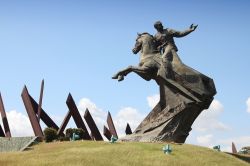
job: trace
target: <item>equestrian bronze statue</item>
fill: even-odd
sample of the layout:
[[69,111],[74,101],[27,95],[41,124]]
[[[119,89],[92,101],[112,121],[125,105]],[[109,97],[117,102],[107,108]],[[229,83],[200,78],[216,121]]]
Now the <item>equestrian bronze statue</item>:
[[168,141],[180,143],[184,143],[191,130],[191,127],[194,121],[203,110],[208,108],[211,103],[216,92],[215,86],[212,79],[184,64],[179,57],[177,53],[178,50],[174,41],[174,37],[183,37],[194,31],[198,27],[192,24],[186,31],[178,31],[168,28],[164,29],[161,22],[157,21],[154,25],[157,31],[156,35],[153,36],[146,32],[138,35],[136,39],[135,47],[132,50],[134,54],[140,53],[140,61],[138,66],[130,66],[116,73],[112,78],[121,81],[130,73],[133,72],[137,74],[144,79],[148,81],[152,79],[155,80],[159,87],[160,91],[160,101],[140,124],[131,135],[121,138],[122,141],[143,141],[147,142],[164,141]]

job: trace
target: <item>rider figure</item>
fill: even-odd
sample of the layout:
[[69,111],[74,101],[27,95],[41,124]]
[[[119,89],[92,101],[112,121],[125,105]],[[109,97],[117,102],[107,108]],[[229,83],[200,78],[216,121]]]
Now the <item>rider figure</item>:
[[167,78],[174,79],[174,76],[172,68],[172,63],[171,63],[173,59],[172,51],[178,52],[177,46],[176,46],[174,41],[174,37],[183,37],[194,31],[197,27],[199,25],[195,25],[191,24],[190,28],[182,32],[171,29],[168,28],[164,29],[162,24],[160,21],[156,21],[158,22],[155,22],[154,27],[157,31],[157,32],[154,37],[156,41],[157,48],[162,54],[162,61],[161,66],[157,74],[158,75],[164,78]]

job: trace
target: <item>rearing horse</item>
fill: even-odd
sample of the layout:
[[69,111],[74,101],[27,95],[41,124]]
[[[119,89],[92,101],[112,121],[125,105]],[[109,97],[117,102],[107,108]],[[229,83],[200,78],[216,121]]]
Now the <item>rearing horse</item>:
[[176,90],[187,97],[197,102],[204,101],[212,96],[216,93],[215,87],[212,79],[208,77],[186,65],[182,62],[177,54],[173,49],[172,54],[172,59],[171,63],[172,67],[171,72],[173,72],[174,77],[170,77],[162,75],[158,75],[158,71],[161,66],[162,58],[160,52],[156,48],[156,44],[153,36],[147,33],[141,33],[143,34],[138,34],[134,48],[132,50],[135,55],[140,51],[140,62],[138,66],[129,66],[125,69],[121,70],[112,77],[114,79],[118,79],[118,81],[122,81],[126,75],[130,73],[130,72],[134,72],[140,76],[144,79],[148,81],[153,79],[159,84],[171,87],[171,88]]
[[148,81],[151,79],[155,79],[157,75],[157,72],[160,67],[161,56],[159,51],[157,51],[155,41],[152,35],[151,35],[147,33],[141,33],[143,34],[138,34],[138,36],[136,40],[135,46],[132,50],[134,54],[137,54],[140,50],[140,62],[138,66],[129,66],[125,69],[120,71],[111,78],[116,79],[118,79],[118,81],[122,81],[126,75],[130,73],[130,72],[134,72],[136,73],[144,79]]
[[122,81],[127,74],[134,72],[146,80],[154,79],[159,86],[160,96],[160,101],[140,124],[132,134],[123,139],[125,141],[157,141],[161,140],[179,142],[184,142],[190,131],[193,123],[202,110],[207,109],[211,103],[216,92],[216,90],[212,79],[186,65],[182,62],[174,49],[171,50],[171,56],[169,53],[169,63],[165,66],[161,66],[163,61],[162,56],[156,48],[156,44],[153,36],[147,33],[138,34],[135,46],[132,51],[136,55],[140,50],[140,62],[138,66],[130,66],[125,69],[120,71],[111,78],[119,80],[117,81]]

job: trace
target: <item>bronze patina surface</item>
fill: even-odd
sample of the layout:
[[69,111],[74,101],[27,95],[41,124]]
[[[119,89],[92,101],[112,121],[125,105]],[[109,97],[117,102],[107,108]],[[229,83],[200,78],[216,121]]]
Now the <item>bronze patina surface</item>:
[[213,80],[207,76],[191,68],[183,63],[177,53],[178,49],[174,41],[174,37],[182,37],[187,35],[194,31],[198,26],[193,24],[186,30],[182,31],[178,31],[168,28],[163,29],[162,22],[158,21],[153,25],[157,31],[156,35],[153,36],[146,32],[137,35],[135,46],[132,50],[134,54],[140,53],[140,61],[138,66],[130,66],[116,73],[112,78],[121,81],[131,72],[134,72],[144,79],[148,81],[152,79],[156,82],[159,87],[160,95],[160,101],[140,124],[133,133],[121,139],[125,141],[144,141],[148,142],[161,141],[168,141],[180,143],[184,142],[189,134],[192,124],[198,116],[203,110],[208,108],[211,103],[216,92],[215,86]]

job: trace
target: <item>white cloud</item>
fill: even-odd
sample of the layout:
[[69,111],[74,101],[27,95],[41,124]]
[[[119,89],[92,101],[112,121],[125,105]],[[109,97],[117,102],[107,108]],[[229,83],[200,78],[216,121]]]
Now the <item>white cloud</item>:
[[114,124],[116,128],[117,132],[120,137],[125,135],[125,131],[127,123],[129,123],[130,126],[132,130],[132,133],[135,129],[143,119],[145,116],[146,115],[142,114],[135,109],[136,108],[128,107],[124,107],[115,115],[113,121],[114,119]]
[[243,136],[231,138],[224,139],[220,139],[216,140],[212,134],[208,134],[203,136],[198,136],[196,139],[198,145],[204,146],[212,148],[213,146],[220,145],[221,151],[232,152],[232,143],[233,141],[236,147],[236,150],[239,151],[242,147],[249,146],[250,146],[250,136]]
[[106,125],[107,112],[104,111],[96,106],[90,99],[86,98],[82,98],[79,102],[78,107],[80,113],[83,118],[83,116],[86,110],[87,107],[89,111],[92,116],[92,117],[94,120],[101,134],[102,134],[103,129],[104,125],[105,123]]
[[[143,119],[144,117],[144,115],[138,112],[135,108],[129,107],[124,107],[115,114],[113,115],[111,114],[115,127],[117,131],[118,136],[121,137],[125,135],[125,131],[127,123],[129,123],[130,127],[131,127],[132,131],[136,128]],[[90,100],[86,98],[82,98],[79,102],[78,107],[79,110],[81,115],[83,116],[86,109],[87,108],[88,108],[93,118],[97,125],[97,126],[101,133],[102,135],[103,127],[105,124],[107,127],[106,120],[108,112],[106,112],[99,108]]]
[[[32,129],[31,124],[28,117],[25,115],[21,113],[16,111],[17,110],[12,110],[8,112],[6,112],[6,114],[8,121],[10,129],[11,134],[13,137],[26,136],[33,136],[34,134],[33,130]],[[2,127],[3,129],[3,126]]]
[[237,152],[238,151],[243,147],[250,146],[250,136],[242,136],[229,138],[223,139],[216,139],[212,134],[208,134],[203,136],[198,136],[196,139],[198,145],[204,146],[212,148],[213,146],[220,145],[221,151],[230,152],[232,152],[232,143],[233,141],[236,147]]
[[250,136],[242,136],[238,137],[230,138],[218,140],[217,143],[222,145],[222,150],[225,151],[232,152],[232,143],[233,141],[236,147],[236,150],[239,151],[242,147],[249,146],[250,146]]
[[[202,112],[201,113],[195,121],[193,126],[194,130],[201,131],[199,132],[204,132],[212,130],[217,130],[221,131],[228,130],[229,128],[227,125],[220,121],[219,122],[219,117],[224,111],[223,105],[217,100],[213,100],[213,101],[210,106],[209,109],[205,110]],[[155,105],[159,102],[160,97],[159,94],[155,94],[157,95],[154,95],[147,97],[148,104],[151,109],[153,109]],[[250,104],[250,99],[249,101],[249,106]]]
[[[212,148],[213,146],[217,145],[221,145],[221,149],[225,151],[227,151],[231,149],[231,144],[223,144],[217,140],[219,140],[219,138],[217,137],[221,136],[221,133],[230,130],[229,126],[220,121],[220,116],[224,111],[223,105],[217,100],[213,100],[213,101],[210,106],[209,109],[203,111],[198,117],[195,121],[192,127],[194,129],[190,134],[195,136],[188,138],[188,142],[193,142],[191,143],[195,144]],[[220,135],[218,135],[219,131]]]
[[250,97],[249,97],[246,102],[247,108],[247,112],[250,113]]
[[[225,146],[227,145],[219,147],[222,149],[220,150],[224,152],[228,152],[232,153],[232,146]],[[241,149],[236,149],[238,151]]]
[[199,136],[196,138],[198,143],[204,146],[211,146],[211,144],[213,136],[212,134],[206,134],[208,135],[200,136]]
[[209,109],[205,110],[202,112],[201,113],[196,120],[193,125],[194,130],[196,130],[200,132],[205,132],[213,130],[213,131],[217,130],[218,131],[224,131],[230,129],[228,126],[220,121],[219,122],[219,117],[224,110],[223,105],[217,100],[213,100],[213,101],[210,106]]
[[158,102],[159,102],[160,98],[159,94],[158,94],[151,96],[147,97],[148,104],[151,109],[153,109]]

